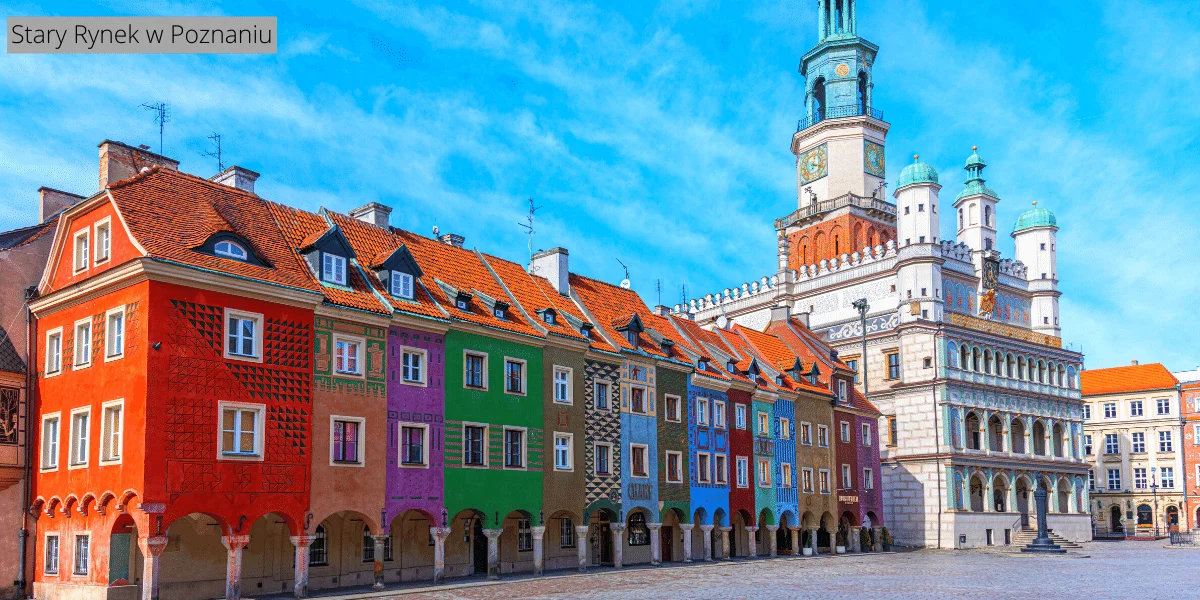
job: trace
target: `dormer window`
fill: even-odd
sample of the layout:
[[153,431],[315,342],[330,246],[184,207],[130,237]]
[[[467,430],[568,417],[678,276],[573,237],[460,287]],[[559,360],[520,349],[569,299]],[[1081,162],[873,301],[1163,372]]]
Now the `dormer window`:
[[592,324],[588,323],[583,323],[580,327],[579,332],[585,337],[590,339],[593,328],[594,328]]
[[414,279],[412,275],[407,273],[396,271],[392,271],[390,277],[390,287],[391,295],[401,298],[409,299],[413,299],[414,295]]
[[781,387],[784,386],[784,379],[782,375],[777,375],[775,379],[775,381],[776,385]]
[[329,283],[341,285],[345,285],[347,280],[347,272],[346,274],[347,261],[345,257],[329,253],[322,253],[322,280]]
[[736,362],[732,359],[727,362],[726,366],[726,370],[731,373],[738,373],[737,369]]
[[456,307],[460,310],[469,311],[469,303],[467,299],[462,297],[456,298]]
[[214,245],[214,255],[241,261],[246,261],[248,258],[248,252],[240,245],[230,241],[221,241]]
[[631,330],[627,330],[625,333],[627,342],[634,347],[638,346],[638,332]]
[[495,318],[503,320],[506,319],[506,313],[505,309],[497,305],[493,310],[493,315],[494,313]]
[[542,312],[542,318],[545,323],[549,325],[556,325],[557,323],[556,313],[553,310],[547,309]]

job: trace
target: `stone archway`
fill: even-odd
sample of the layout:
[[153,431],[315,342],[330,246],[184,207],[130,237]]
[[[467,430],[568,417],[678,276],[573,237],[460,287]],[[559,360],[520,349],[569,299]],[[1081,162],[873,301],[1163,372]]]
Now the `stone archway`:
[[1115,504],[1110,507],[1110,532],[1117,533],[1124,532],[1123,515],[1120,506]]

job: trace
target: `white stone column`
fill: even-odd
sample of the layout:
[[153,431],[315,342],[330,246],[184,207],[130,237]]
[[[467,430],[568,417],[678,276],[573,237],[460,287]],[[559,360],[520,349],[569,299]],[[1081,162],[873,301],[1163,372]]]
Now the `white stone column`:
[[731,525],[718,528],[721,534],[721,558],[725,560],[731,560],[732,558],[730,550],[729,539],[730,533],[732,529]]
[[493,580],[499,580],[500,574],[499,539],[502,533],[503,529],[484,529],[483,531],[488,539],[488,579]]
[[649,530],[651,555],[651,565],[656,566],[660,565],[662,561],[661,552],[661,542],[660,533],[662,523],[648,523],[647,525]]
[[587,571],[587,559],[588,537],[589,526],[584,525],[575,526],[577,555],[578,563],[578,571],[582,573]]
[[710,524],[700,525],[702,533],[703,557],[703,561],[710,562],[713,560],[712,533],[714,526]]
[[680,524],[680,528],[683,532],[683,549],[684,563],[689,563],[693,562],[692,555],[692,531],[695,524]]
[[768,538],[769,557],[774,557],[778,556],[777,539],[776,537],[779,526],[777,525],[770,525],[766,526]]
[[819,554],[817,537],[819,528],[815,527],[809,527],[810,539],[810,546],[813,556],[817,556]]
[[159,600],[161,556],[169,540],[168,536],[152,536],[148,537],[138,536],[138,544],[143,556],[143,566],[141,600]]
[[990,454],[990,430],[988,424],[990,417],[989,411],[981,411],[980,426],[980,449],[984,451],[985,454]]
[[883,551],[883,526],[877,526],[872,528],[873,537],[875,546],[875,550],[881,552]]
[[798,527],[791,527],[790,530],[791,540],[791,544],[793,555],[801,555],[802,553],[800,546],[800,536]]
[[309,583],[309,548],[316,537],[309,535],[291,536],[290,539],[295,548],[294,565],[294,598],[307,598],[309,593],[308,587]]
[[385,542],[389,536],[385,535],[372,535],[374,547],[373,560],[373,570],[374,580],[373,589],[384,589],[384,556]]
[[439,584],[444,583],[445,579],[445,544],[448,537],[451,532],[451,528],[447,527],[430,527],[430,533],[433,537],[434,541],[434,583]]
[[851,552],[862,552],[863,550],[861,543],[861,538],[860,536],[862,528],[861,526],[849,526],[848,543],[850,553]]
[[610,529],[612,537],[612,544],[614,568],[619,569],[623,568],[623,562],[624,532],[627,527],[623,524],[617,524],[615,523],[610,525]]
[[545,526],[535,526],[531,528],[533,540],[533,549],[534,575],[542,575],[544,571],[544,542]]
[[757,542],[755,539],[755,533],[760,529],[756,526],[752,526],[748,527],[744,527],[748,537],[748,558],[757,558]]
[[243,550],[249,541],[249,535],[222,536],[221,540],[227,551],[226,600],[241,600],[242,557]]

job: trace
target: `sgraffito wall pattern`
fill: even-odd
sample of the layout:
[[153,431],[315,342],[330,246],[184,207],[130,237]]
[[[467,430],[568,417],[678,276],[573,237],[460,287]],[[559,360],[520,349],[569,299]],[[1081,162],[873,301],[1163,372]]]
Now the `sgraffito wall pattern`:
[[[614,466],[621,464],[622,458],[621,448],[620,385],[620,364],[593,360],[585,361],[586,382],[584,391],[585,405],[585,435],[587,442],[585,453],[585,501],[586,507],[585,520],[590,520],[590,516],[596,506],[601,505],[613,508],[614,512],[619,512],[621,504],[621,471]],[[612,454],[609,474],[596,474],[596,443],[611,444]],[[602,404],[596,400],[597,384],[607,385],[608,396]]]

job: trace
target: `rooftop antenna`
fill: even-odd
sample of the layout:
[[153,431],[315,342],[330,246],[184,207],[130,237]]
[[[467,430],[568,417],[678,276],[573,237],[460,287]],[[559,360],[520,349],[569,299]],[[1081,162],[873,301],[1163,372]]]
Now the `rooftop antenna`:
[[215,132],[206,138],[213,141],[216,147],[216,151],[208,151],[199,153],[203,156],[216,159],[218,163],[218,172],[224,171],[224,165],[222,155],[221,135]]
[[155,113],[154,121],[159,127],[160,139],[159,154],[162,155],[163,151],[163,135],[165,123],[170,120],[170,107],[167,103],[161,102],[155,103],[144,103],[140,106]]
[[656,280],[656,286],[657,300],[656,305],[662,305],[662,282],[661,278]]
[[686,284],[681,284],[680,289],[680,298],[682,304],[687,305],[688,301],[686,288]]
[[533,236],[535,232],[534,226],[535,214],[541,207],[535,205],[531,196],[528,200],[528,212],[526,218],[526,223],[519,223],[519,226],[525,230],[528,237],[528,248],[531,273],[532,272],[533,244]]
[[626,264],[618,258],[617,259],[618,263],[620,263],[624,270],[625,275],[624,279],[620,282],[620,287],[624,289],[631,289],[631,284],[629,276],[629,270]]

